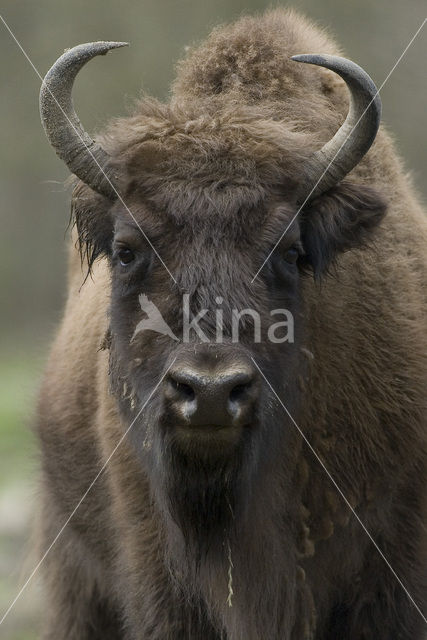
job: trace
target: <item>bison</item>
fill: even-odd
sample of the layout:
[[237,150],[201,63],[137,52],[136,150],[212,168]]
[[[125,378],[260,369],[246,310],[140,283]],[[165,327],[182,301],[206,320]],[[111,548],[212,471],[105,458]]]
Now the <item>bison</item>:
[[[38,406],[37,430],[41,446],[42,486],[37,535],[47,591],[45,639],[208,640],[362,640],[421,639],[425,630],[426,578],[426,353],[425,295],[427,223],[417,197],[387,132],[379,127],[381,103],[371,78],[357,65],[347,59],[325,33],[294,12],[278,9],[216,29],[179,64],[168,104],[144,96],[131,116],[114,120],[95,141],[83,129],[72,106],[71,91],[77,73],[87,61],[125,43],[95,42],[67,50],[48,72],[41,89],[41,116],[49,141],[75,177],[71,210],[76,232],[71,241],[66,310],[48,362]],[[294,320],[292,339],[271,340],[271,310],[285,308]],[[183,295],[191,310],[191,325],[184,340]],[[232,339],[232,320],[238,312],[239,339]],[[260,340],[253,337],[259,319]]]

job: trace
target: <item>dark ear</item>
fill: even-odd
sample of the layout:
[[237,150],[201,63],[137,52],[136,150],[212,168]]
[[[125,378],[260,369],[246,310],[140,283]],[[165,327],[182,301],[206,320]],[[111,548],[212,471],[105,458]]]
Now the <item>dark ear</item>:
[[384,217],[386,210],[386,202],[376,190],[367,186],[353,184],[344,181],[312,201],[302,212],[301,225],[301,235],[305,253],[302,263],[313,270],[315,277],[321,276],[334,261],[339,253],[362,246],[371,240],[373,231]]
[[79,180],[73,190],[72,203],[72,212],[71,210],[72,222],[77,226],[79,247],[82,259],[87,261],[89,273],[95,260],[102,255],[110,256],[113,236],[113,222],[111,211],[113,203],[105,197],[96,193],[89,187]]

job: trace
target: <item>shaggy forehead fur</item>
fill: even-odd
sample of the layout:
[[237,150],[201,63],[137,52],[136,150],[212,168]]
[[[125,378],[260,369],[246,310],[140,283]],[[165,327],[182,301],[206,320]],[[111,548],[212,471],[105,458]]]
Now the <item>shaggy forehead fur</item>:
[[170,109],[167,117],[162,120],[158,117],[147,122],[147,106],[153,107],[152,103],[142,105],[144,124],[136,117],[130,122],[126,121],[126,134],[135,136],[125,152],[128,186],[132,189],[138,188],[160,208],[175,214],[178,201],[182,210],[188,210],[203,198],[207,208],[216,207],[223,212],[229,209],[239,209],[244,206],[252,207],[258,205],[266,195],[276,189],[292,194],[301,174],[301,168],[308,155],[317,147],[311,136],[297,131],[283,123],[264,118],[261,108],[256,111],[249,109],[239,115],[227,109],[213,117],[204,115],[194,119],[187,119],[187,114]]
[[[347,108],[346,92],[342,81],[329,71],[292,62],[289,58],[296,53],[317,51],[337,53],[338,49],[328,43],[321,32],[316,31],[318,42],[313,42],[313,31],[307,23],[291,12],[276,10],[260,18],[248,17],[231,26],[215,30],[203,45],[189,52],[186,59],[178,64],[178,75],[174,84],[170,104],[166,105],[150,98],[141,99],[131,117],[113,121],[101,143],[125,170],[124,179],[126,191],[138,190],[158,208],[173,215],[194,208],[218,211],[227,216],[244,207],[256,207],[268,194],[277,189],[284,198],[292,200],[295,188],[302,178],[302,168],[306,159],[326,141],[340,125]],[[343,97],[337,107],[334,86]]]

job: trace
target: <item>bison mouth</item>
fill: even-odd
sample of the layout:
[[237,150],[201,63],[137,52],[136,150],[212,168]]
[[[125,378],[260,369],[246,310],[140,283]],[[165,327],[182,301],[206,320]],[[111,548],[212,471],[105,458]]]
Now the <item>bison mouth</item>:
[[174,441],[176,447],[184,454],[198,458],[207,459],[220,459],[232,454],[239,445],[247,432],[254,426],[250,423],[232,426],[221,424],[209,424],[193,425],[189,426],[178,422],[168,428],[171,430],[170,436]]

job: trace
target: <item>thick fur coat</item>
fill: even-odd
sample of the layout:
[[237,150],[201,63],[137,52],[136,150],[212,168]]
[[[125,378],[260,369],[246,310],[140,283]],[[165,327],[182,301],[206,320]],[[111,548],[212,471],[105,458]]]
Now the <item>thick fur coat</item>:
[[[74,189],[73,209],[83,263],[74,237],[71,245],[67,305],[46,369],[37,412],[42,458],[42,488],[38,530],[40,554],[44,552],[81,499],[86,496],[43,563],[47,595],[45,640],[184,640],[421,639],[425,623],[411,600],[426,612],[426,427],[425,386],[427,379],[426,320],[427,222],[387,132],[381,129],[371,150],[345,181],[307,206],[290,230],[303,248],[296,269],[279,290],[267,267],[251,285],[251,278],[295,210],[295,194],[304,161],[334,134],[348,111],[348,91],[339,77],[326,69],[293,63],[289,57],[299,53],[342,53],[327,35],[293,12],[276,10],[217,29],[179,64],[169,105],[143,98],[132,116],[112,122],[101,139],[120,173],[123,198],[176,279],[176,286],[158,260],[144,268],[149,277],[120,276],[110,246],[129,216],[119,202],[112,204],[79,182]],[[141,314],[136,301],[143,290],[178,331],[179,291],[189,291],[197,307],[212,307],[215,296],[222,295],[226,307],[266,309],[272,299],[289,304],[298,320],[295,347],[259,346],[251,351],[318,457],[266,386],[258,436],[225,463],[186,458],[185,470],[173,444],[158,435],[160,401],[155,388],[176,345],[152,334],[128,344]],[[323,463],[407,590],[410,598],[326,473]],[[140,421],[123,437],[139,406],[153,392]]]

